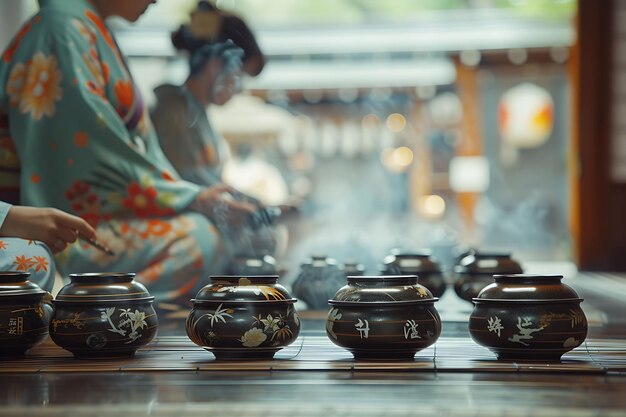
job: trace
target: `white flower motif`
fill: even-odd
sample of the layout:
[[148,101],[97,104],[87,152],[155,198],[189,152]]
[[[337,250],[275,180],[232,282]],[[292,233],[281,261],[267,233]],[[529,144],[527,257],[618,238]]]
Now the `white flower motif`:
[[137,330],[138,329],[143,329],[146,325],[147,327],[147,323],[145,320],[146,316],[145,312],[137,310],[136,309],[134,313],[128,311],[128,315],[131,321],[131,327],[133,331]]
[[265,327],[264,332],[270,331],[274,332],[274,331],[278,330],[279,326],[278,325],[280,321],[279,317],[274,318],[270,315],[268,315],[266,319],[261,319],[260,321]]
[[263,343],[267,339],[267,335],[259,328],[252,328],[244,333],[240,340],[245,347],[256,347]]

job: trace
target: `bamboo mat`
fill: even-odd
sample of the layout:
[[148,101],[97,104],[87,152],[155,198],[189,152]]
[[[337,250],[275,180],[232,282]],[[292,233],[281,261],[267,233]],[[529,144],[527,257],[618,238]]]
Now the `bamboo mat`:
[[295,343],[277,353],[274,360],[252,361],[216,361],[213,355],[196,346],[184,336],[160,337],[146,347],[139,350],[133,359],[82,360],[75,359],[70,353],[54,345],[49,339],[37,348],[33,349],[22,359],[0,361],[0,373],[27,373],[50,372],[68,373],[77,372],[117,372],[218,371],[347,371],[374,370],[420,372],[536,372],[559,373],[567,372],[578,373],[626,373],[626,340],[591,339],[578,348],[564,355],[560,363],[529,362],[525,363],[498,361],[492,353],[466,338],[442,338],[433,346],[418,353],[413,361],[355,361],[349,353],[331,343],[325,336],[307,335],[298,338]]

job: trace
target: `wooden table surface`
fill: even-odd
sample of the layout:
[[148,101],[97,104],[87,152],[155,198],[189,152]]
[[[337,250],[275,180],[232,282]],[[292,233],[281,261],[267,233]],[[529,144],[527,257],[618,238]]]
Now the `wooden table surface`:
[[346,352],[330,343],[323,333],[324,323],[319,314],[304,314],[304,331],[296,343],[280,352],[274,361],[244,362],[217,362],[212,356],[180,336],[179,321],[166,322],[158,340],[131,360],[107,361],[79,361],[47,342],[22,360],[0,363],[0,415],[7,416],[230,416],[425,416],[621,416],[626,416],[626,287],[626,277],[607,274],[583,274],[570,282],[586,300],[584,304],[591,326],[587,343],[566,355],[561,364],[498,362],[488,350],[476,345],[468,338],[464,316],[466,306],[452,302],[441,304],[445,332],[434,346],[419,353],[413,362],[357,362]]

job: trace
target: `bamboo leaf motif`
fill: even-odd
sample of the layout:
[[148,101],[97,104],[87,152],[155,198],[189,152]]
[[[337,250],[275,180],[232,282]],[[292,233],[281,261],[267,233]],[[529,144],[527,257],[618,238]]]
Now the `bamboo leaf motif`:
[[571,328],[573,328],[584,321],[584,315],[581,311],[577,311],[570,309]]

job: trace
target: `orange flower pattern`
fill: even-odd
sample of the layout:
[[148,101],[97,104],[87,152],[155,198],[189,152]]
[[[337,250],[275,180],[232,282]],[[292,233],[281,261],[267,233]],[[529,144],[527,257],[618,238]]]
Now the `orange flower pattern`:
[[26,258],[26,255],[22,255],[20,256],[15,256],[15,260],[14,263],[17,269],[17,271],[22,271],[27,272],[36,262],[32,260],[32,257]]
[[22,113],[30,113],[34,120],[38,121],[44,116],[52,117],[55,113],[55,104],[62,99],[63,93],[60,85],[62,77],[61,71],[58,68],[56,56],[51,55],[47,56],[41,52],[36,52],[25,68],[26,76],[19,92],[19,108]]
[[48,261],[45,257],[41,256],[33,256],[34,260],[35,258],[34,264],[35,268],[35,272],[39,272],[40,270],[47,271],[48,269],[49,262]]
[[146,238],[152,236],[159,237],[163,237],[169,234],[173,229],[172,225],[168,222],[163,220],[157,219],[147,220],[147,227],[146,232],[142,235]]
[[10,237],[0,239],[0,270],[5,271],[14,271],[30,273],[29,280],[34,282],[46,291],[51,291],[54,283],[56,269],[52,255],[46,245],[40,242],[36,242],[33,244],[27,240]]

